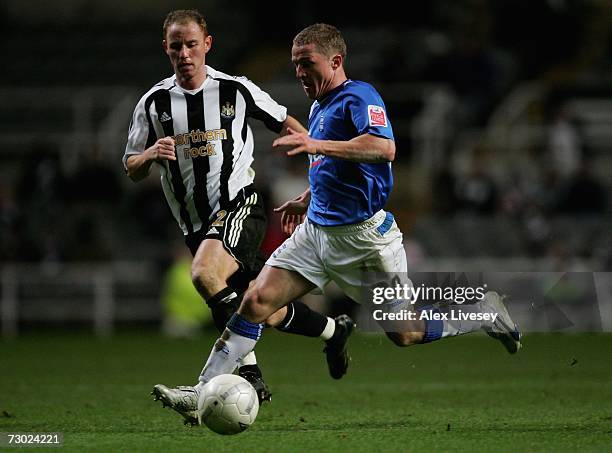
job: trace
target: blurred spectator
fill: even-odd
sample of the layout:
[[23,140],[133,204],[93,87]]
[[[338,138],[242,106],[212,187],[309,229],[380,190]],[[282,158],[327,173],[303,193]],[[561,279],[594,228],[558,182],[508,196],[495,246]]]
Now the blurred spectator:
[[467,174],[458,178],[455,190],[455,195],[459,210],[464,213],[468,213],[482,215],[491,215],[495,213],[498,205],[498,190],[497,185],[488,172],[487,165],[487,158],[485,154],[486,149],[479,147],[474,150],[470,167]]
[[528,256],[535,257],[542,256],[547,249],[551,234],[551,228],[550,223],[540,206],[534,203],[528,203],[521,218],[525,244],[525,251]]
[[20,201],[29,204],[35,204],[52,209],[56,203],[60,202],[64,197],[66,193],[66,178],[62,170],[60,163],[59,153],[57,149],[48,144],[39,143],[34,145],[28,152],[23,162],[23,171],[17,183],[17,195]]
[[112,259],[114,255],[113,239],[116,233],[115,229],[118,225],[118,213],[116,207],[121,197],[122,192],[117,173],[98,149],[94,148],[85,156],[85,160],[78,168],[69,180],[68,200],[70,204],[73,222],[71,226],[63,231],[66,251],[66,259],[81,261],[99,261]]
[[16,228],[19,238],[17,259],[23,261],[52,261],[61,259],[61,247],[59,237],[54,233],[62,230],[63,217],[59,214],[65,212],[65,199],[67,191],[67,182],[61,166],[58,150],[47,144],[36,144],[27,154],[23,162],[22,172],[17,181],[17,215]]
[[454,214],[458,206],[458,202],[455,191],[456,183],[455,177],[452,172],[449,165],[446,165],[434,175],[432,191],[433,189],[432,206],[434,213],[441,215],[450,215]]
[[425,261],[427,257],[426,252],[424,248],[419,241],[413,238],[409,237],[404,237],[404,246],[406,253],[408,265],[408,269],[419,268]]
[[563,105],[554,110],[551,123],[548,129],[548,138],[547,142],[548,152],[550,156],[550,168],[557,173],[561,179],[566,179],[572,177],[579,168],[582,157],[582,141],[577,128],[572,122],[570,113],[567,106]]

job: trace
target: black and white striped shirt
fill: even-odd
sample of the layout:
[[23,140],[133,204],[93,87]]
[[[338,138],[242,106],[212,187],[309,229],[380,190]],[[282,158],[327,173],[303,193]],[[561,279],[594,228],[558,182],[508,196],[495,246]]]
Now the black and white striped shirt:
[[287,116],[286,108],[278,104],[265,92],[246,78],[230,76],[207,66],[207,77],[202,86],[195,90],[186,90],[178,86],[175,75],[159,82],[140,99],[134,111],[123,161],[125,167],[128,156],[139,154],[152,145],[161,137],[174,136],[177,160],[158,163],[161,170],[161,182],[168,203],[174,217],[185,234],[196,232],[207,225],[217,211],[225,208],[241,189],[253,182],[254,172],[250,167],[253,160],[254,139],[246,118],[254,118],[262,121],[272,131],[279,133]]

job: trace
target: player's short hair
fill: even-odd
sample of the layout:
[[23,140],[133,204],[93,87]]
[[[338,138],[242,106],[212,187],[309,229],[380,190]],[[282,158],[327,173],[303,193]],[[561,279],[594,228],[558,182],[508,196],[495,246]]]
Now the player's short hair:
[[293,44],[297,46],[302,46],[310,44],[314,44],[317,51],[329,57],[339,54],[346,59],[347,49],[346,44],[340,31],[335,27],[331,25],[322,23],[317,23],[307,27],[298,33],[293,40]]
[[167,29],[173,24],[177,23],[180,24],[185,24],[189,22],[195,22],[203,31],[205,36],[208,36],[207,24],[205,18],[198,10],[192,9],[184,9],[182,10],[174,10],[169,12],[166,17],[163,24],[163,38],[166,38]]

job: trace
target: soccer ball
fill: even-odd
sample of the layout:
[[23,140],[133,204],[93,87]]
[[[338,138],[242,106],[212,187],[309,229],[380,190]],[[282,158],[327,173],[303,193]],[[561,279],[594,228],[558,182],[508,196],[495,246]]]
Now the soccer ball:
[[239,433],[245,430],[255,421],[259,408],[259,403],[256,391],[248,381],[238,375],[224,374],[213,378],[202,388],[198,402],[198,409],[202,423],[216,433],[226,435]]

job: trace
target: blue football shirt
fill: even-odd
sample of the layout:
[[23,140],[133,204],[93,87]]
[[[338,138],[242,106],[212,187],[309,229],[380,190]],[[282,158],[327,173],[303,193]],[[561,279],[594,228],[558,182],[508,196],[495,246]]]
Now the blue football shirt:
[[[377,163],[361,163],[320,155],[309,155],[309,179],[311,190],[311,199],[307,215],[312,222],[324,226],[334,226],[354,224],[368,219],[385,206],[393,184],[391,162]],[[367,133],[383,138],[394,139],[391,125],[387,117],[385,106],[380,95],[371,84],[350,79],[331,91],[322,99],[313,103],[309,117],[309,134],[312,138],[324,140],[346,141]]]

